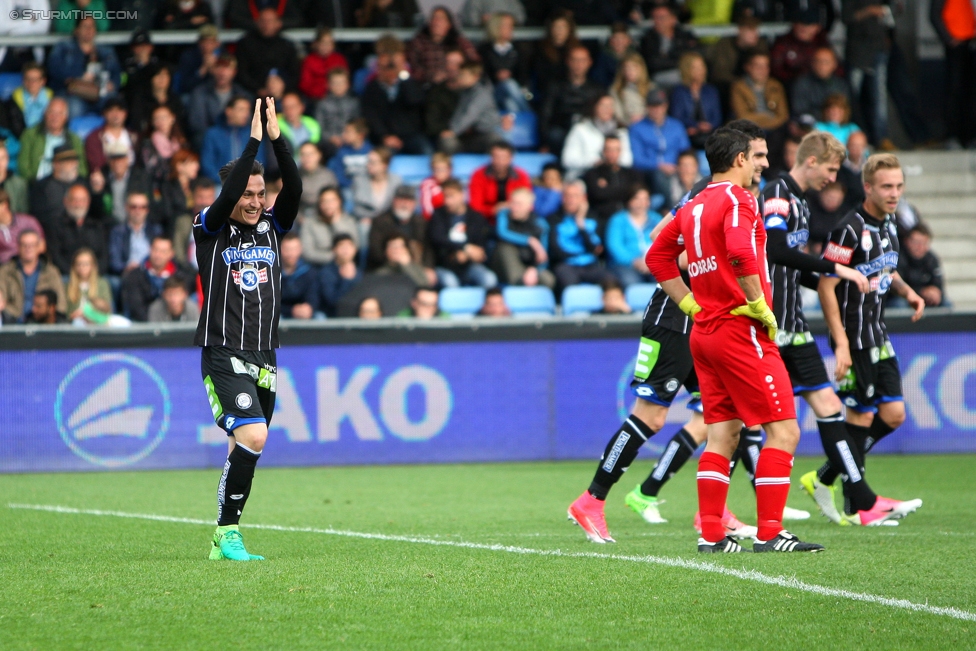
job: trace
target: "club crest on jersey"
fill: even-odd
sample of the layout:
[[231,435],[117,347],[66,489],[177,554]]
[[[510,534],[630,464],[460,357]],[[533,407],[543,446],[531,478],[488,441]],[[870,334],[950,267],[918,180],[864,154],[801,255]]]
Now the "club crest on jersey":
[[252,265],[248,265],[238,270],[232,270],[231,272],[235,283],[241,286],[244,291],[252,291],[258,287],[260,283],[266,283],[268,280],[268,273],[266,268],[258,268]]
[[266,220],[262,220],[257,223],[256,228],[256,232],[259,234],[263,234],[269,231],[270,227],[270,223]]
[[230,265],[236,263],[264,263],[270,266],[274,264],[275,256],[274,250],[270,247],[262,246],[246,248],[230,247],[224,250],[221,255],[226,265]]
[[872,251],[873,245],[873,237],[869,231],[866,230],[862,232],[861,241],[861,248],[866,252]]

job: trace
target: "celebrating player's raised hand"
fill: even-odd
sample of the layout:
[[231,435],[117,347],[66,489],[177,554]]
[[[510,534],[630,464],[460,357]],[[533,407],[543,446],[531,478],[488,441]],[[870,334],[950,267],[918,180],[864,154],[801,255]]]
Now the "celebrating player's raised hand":
[[261,100],[257,99],[255,102],[255,106],[252,118],[250,137],[260,141],[263,137],[262,121],[260,108],[261,106]]
[[271,140],[277,140],[280,135],[280,130],[275,108],[275,102],[273,97],[268,97],[265,99],[267,107],[266,109],[267,125],[267,131],[268,135]]

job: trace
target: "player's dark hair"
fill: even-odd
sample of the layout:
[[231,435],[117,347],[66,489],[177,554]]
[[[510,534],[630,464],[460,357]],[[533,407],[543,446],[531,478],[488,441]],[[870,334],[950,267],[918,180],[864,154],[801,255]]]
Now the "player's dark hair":
[[747,156],[750,150],[750,137],[741,131],[725,127],[716,130],[710,135],[705,144],[706,157],[711,171],[714,174],[726,172],[731,169],[737,157],[741,152]]
[[765,131],[754,122],[746,119],[737,119],[730,122],[723,126],[728,129],[733,129],[746,134],[750,140],[765,139],[766,137]]
[[35,301],[38,296],[43,296],[47,300],[48,306],[56,306],[58,302],[57,294],[54,290],[50,289],[44,289],[38,290],[35,294]]
[[[230,161],[220,168],[218,175],[222,183],[225,183],[231,171],[239,159],[235,159]],[[265,171],[264,166],[259,161],[255,160],[252,164],[250,176],[258,175],[263,176]]]

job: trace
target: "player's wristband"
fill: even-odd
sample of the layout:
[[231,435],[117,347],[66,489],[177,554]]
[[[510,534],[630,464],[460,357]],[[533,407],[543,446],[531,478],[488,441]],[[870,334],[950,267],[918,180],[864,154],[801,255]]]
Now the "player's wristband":
[[694,298],[693,294],[689,292],[678,304],[679,309],[694,320],[696,314],[702,311],[701,307]]

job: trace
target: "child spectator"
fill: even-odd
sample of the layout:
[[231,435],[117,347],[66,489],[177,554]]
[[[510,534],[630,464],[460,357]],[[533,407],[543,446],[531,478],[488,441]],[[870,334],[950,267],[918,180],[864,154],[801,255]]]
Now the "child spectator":
[[925,223],[919,221],[903,238],[903,251],[899,259],[898,272],[902,279],[917,293],[924,299],[927,306],[934,307],[947,304],[944,293],[942,268],[939,259],[931,250],[932,232]]
[[331,186],[338,186],[338,180],[333,171],[322,166],[322,153],[318,146],[310,142],[305,142],[298,150],[299,169],[302,180],[302,195],[300,205],[300,215],[307,217],[315,212],[320,194],[323,188]]
[[328,317],[335,317],[338,301],[355,286],[362,278],[362,271],[356,263],[357,250],[355,242],[350,234],[338,233],[333,240],[332,261],[324,265],[319,273],[319,286],[320,292],[319,305]]
[[107,322],[112,312],[112,293],[108,281],[99,274],[94,252],[87,248],[81,248],[76,252],[72,262],[66,293],[67,303],[66,313],[70,321],[99,324]]
[[429,220],[435,210],[443,205],[442,184],[453,176],[453,167],[450,155],[442,152],[435,152],[431,158],[431,176],[422,181],[419,188],[421,213],[425,220]]
[[562,204],[563,180],[562,170],[559,164],[551,161],[543,166],[538,185],[534,186],[535,202],[535,211],[538,216],[545,219],[556,212]]
[[168,105],[160,105],[153,110],[151,123],[152,128],[141,143],[139,160],[149,177],[154,194],[158,194],[170,171],[170,162],[176,153],[188,145],[174,113]]
[[528,54],[512,41],[516,18],[510,13],[494,13],[488,21],[485,29],[489,38],[477,48],[484,67],[485,75],[494,86],[494,97],[499,110],[514,113],[531,110],[527,100],[525,87],[528,83],[529,63]]
[[847,143],[853,133],[860,131],[859,127],[850,121],[851,109],[847,96],[841,93],[836,93],[827,97],[822,107],[823,120],[816,122],[815,130],[827,132],[834,136],[842,143]]
[[493,255],[492,266],[502,284],[533,286],[541,284],[550,288],[555,287],[555,278],[548,268],[548,223],[533,212],[534,196],[531,190],[524,188],[515,189],[510,198],[509,207],[499,212],[496,225],[498,242]]
[[281,100],[281,108],[282,118],[279,122],[281,133],[289,142],[291,150],[296,157],[300,147],[307,141],[317,145],[321,137],[321,129],[319,123],[312,117],[305,115],[305,103],[297,92],[286,92]]
[[[53,91],[46,86],[47,78],[42,66],[35,62],[30,62],[24,65],[22,75],[22,85],[14,90],[11,96],[11,100],[17,107],[21,113],[25,129],[36,126],[43,119],[44,113],[50,100],[53,96]],[[13,134],[19,137],[20,133]]]
[[607,227],[606,238],[609,267],[625,287],[635,283],[653,281],[644,259],[646,253],[652,242],[651,233],[662,218],[660,214],[651,210],[650,195],[646,187],[638,186],[631,191],[626,208],[612,216]]
[[360,106],[358,98],[350,93],[351,88],[348,68],[333,68],[328,75],[328,94],[317,102],[315,108],[315,118],[321,128],[323,141],[329,143],[333,149],[338,149],[344,145],[343,132],[350,121],[360,117]]
[[326,96],[327,86],[330,73],[336,69],[344,69],[348,70],[349,66],[345,57],[340,53],[336,51],[335,39],[330,28],[318,28],[314,41],[310,45],[310,51],[303,61],[301,67],[298,89],[311,100],[317,101]]
[[449,153],[461,151],[473,153],[484,153],[493,139],[497,139],[497,132],[501,124],[497,106],[491,88],[480,82],[483,68],[480,63],[469,62],[462,65],[457,78],[457,86],[460,92],[457,105],[450,120],[448,130],[441,132],[439,141],[441,149]]
[[366,121],[362,118],[357,118],[347,122],[342,132],[342,144],[329,162],[328,166],[333,172],[338,180],[340,188],[350,188],[354,177],[364,174],[366,170],[367,155],[374,149],[367,139],[368,129]]

